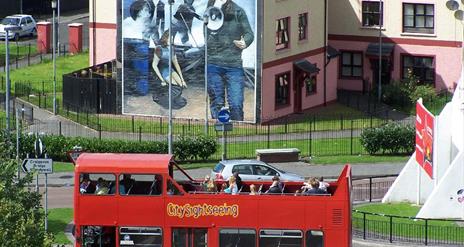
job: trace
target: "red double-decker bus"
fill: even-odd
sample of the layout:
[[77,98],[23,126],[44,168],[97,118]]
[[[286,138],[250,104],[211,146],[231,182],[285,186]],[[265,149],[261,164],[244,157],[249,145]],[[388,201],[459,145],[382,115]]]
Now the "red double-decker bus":
[[[303,195],[297,192],[303,186],[301,182],[282,181],[283,192],[275,194],[265,193],[250,195],[250,184],[260,187],[260,191],[266,191],[272,183],[257,181],[244,181],[239,193],[233,195],[220,192],[207,192],[201,182],[193,179],[175,163],[172,156],[153,154],[96,154],[84,153],[78,157],[75,168],[74,214],[76,246],[125,246],[188,247],[298,247],[338,247],[351,246],[351,204],[350,199],[351,177],[350,167],[346,166],[336,182],[331,182],[326,195]],[[215,185],[219,191],[222,184],[218,180]]]

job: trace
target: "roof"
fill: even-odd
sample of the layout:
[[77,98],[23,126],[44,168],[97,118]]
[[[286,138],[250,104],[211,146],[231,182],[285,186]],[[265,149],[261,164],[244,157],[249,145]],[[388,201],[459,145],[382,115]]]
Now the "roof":
[[30,15],[18,14],[14,14],[16,15],[11,15],[6,17],[19,17],[17,18],[24,17],[33,17]]
[[232,164],[261,164],[265,163],[261,161],[254,159],[256,160],[239,159],[235,159],[237,160],[227,160],[219,161],[219,163],[221,163],[225,165]]
[[173,155],[161,154],[126,154],[104,153],[84,153],[78,156],[76,163],[75,172],[117,172],[121,170],[128,172],[149,172],[168,173],[169,162],[173,159]]
[[296,66],[300,69],[310,74],[316,73],[320,71],[320,69],[314,64],[305,59],[300,59],[302,60],[295,61],[294,64]]
[[[379,56],[380,46],[380,44],[378,43],[370,43],[367,48],[366,53],[367,56]],[[391,43],[382,43],[382,48],[381,50],[382,56],[391,56],[392,53],[394,48],[395,44]]]

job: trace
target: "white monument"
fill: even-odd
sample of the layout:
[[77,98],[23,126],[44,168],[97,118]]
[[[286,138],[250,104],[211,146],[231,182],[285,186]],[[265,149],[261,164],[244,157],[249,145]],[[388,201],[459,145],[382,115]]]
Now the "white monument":
[[[429,130],[432,134],[433,143],[429,150],[424,147],[427,140],[426,136],[427,132],[416,128],[416,151],[411,157],[383,199],[382,203],[401,202],[408,202],[423,205],[421,209],[416,217],[423,218],[453,218],[464,219],[464,84],[463,80],[464,73],[463,69],[454,95],[451,102],[448,103],[440,114],[434,118],[433,122]],[[425,119],[417,114],[416,119],[416,125]],[[421,152],[423,157],[429,157],[428,164],[426,159],[420,160]],[[422,106],[421,100],[418,100],[418,107]]]

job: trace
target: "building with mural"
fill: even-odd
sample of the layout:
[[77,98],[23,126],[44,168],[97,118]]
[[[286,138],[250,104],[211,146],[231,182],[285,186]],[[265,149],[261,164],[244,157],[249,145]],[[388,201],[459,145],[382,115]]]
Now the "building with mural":
[[[327,1],[305,0],[256,1],[238,0],[175,0],[171,11],[167,0],[90,0],[90,66],[116,59],[120,70],[119,77],[122,114],[167,116],[167,86],[171,79],[173,96],[173,116],[179,118],[214,119],[223,106],[228,106],[234,121],[265,122],[337,101],[337,89],[367,92],[375,88],[379,80],[379,56],[382,64],[381,82],[385,84],[405,78],[409,70],[422,81],[434,85],[437,90],[452,89],[460,75],[462,34],[462,26],[440,0],[423,2],[339,0]],[[169,64],[168,31],[172,21],[173,59]],[[204,23],[205,13],[209,17],[206,29]]]

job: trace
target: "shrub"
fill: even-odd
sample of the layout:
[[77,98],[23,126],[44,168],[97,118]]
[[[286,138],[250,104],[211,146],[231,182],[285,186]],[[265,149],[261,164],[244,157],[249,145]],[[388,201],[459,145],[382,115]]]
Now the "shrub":
[[409,96],[411,103],[414,104],[420,98],[421,98],[425,101],[431,101],[431,102],[437,99],[437,96],[435,90],[432,86],[428,85],[419,85],[421,86],[417,86]]
[[414,149],[415,145],[415,128],[411,126],[396,124],[398,123],[389,123],[381,127],[375,128],[369,128],[362,131],[360,141],[365,150],[370,154],[375,154],[379,152],[393,154],[408,153],[412,153]]
[[[97,138],[67,137],[56,135],[48,135],[42,137],[48,156],[56,161],[68,161],[66,152],[71,150],[76,146],[81,146],[86,152],[99,153],[168,153],[168,146],[166,141],[141,141],[143,142],[121,140],[105,139],[101,140]],[[183,137],[173,143],[173,150],[177,160],[181,161],[202,159],[206,160],[217,151],[217,141],[212,137],[199,136],[197,137]],[[30,154],[30,157],[34,157],[34,146],[35,136],[21,135],[20,140],[20,153],[21,157],[26,157],[26,154]],[[1,137],[3,142],[7,142],[8,138],[5,132],[1,132]],[[7,145],[15,147],[15,136],[9,137],[13,145]],[[10,152],[13,159],[16,152]]]

